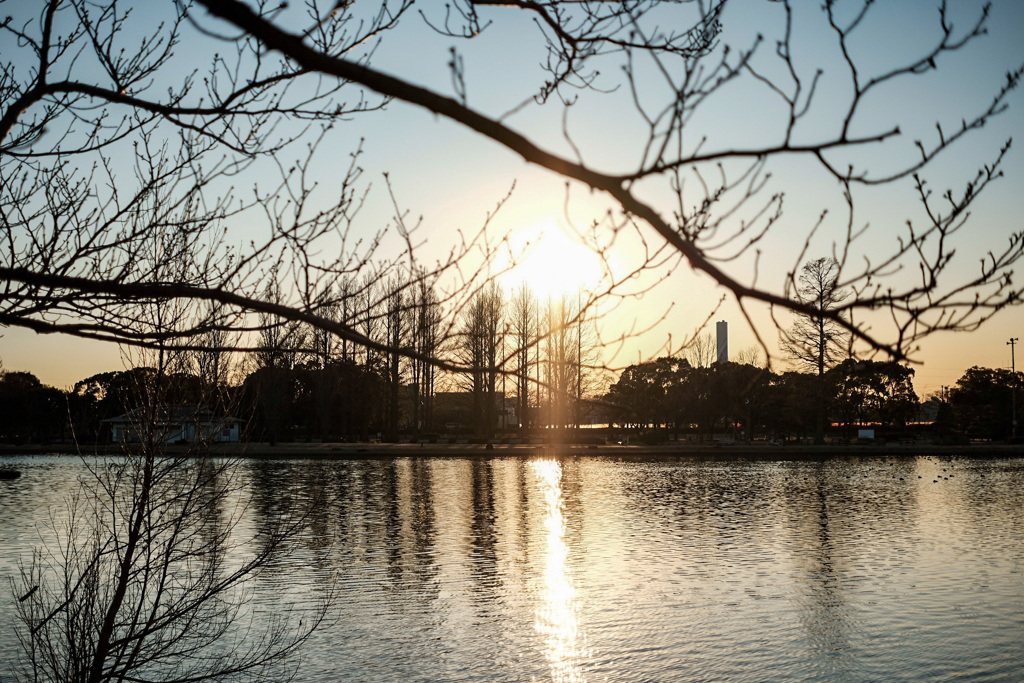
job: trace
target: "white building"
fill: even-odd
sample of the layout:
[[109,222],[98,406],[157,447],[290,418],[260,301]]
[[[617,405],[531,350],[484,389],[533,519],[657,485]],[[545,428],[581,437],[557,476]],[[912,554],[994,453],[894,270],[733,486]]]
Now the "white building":
[[215,416],[207,409],[196,406],[159,406],[149,415],[148,409],[138,408],[119,416],[104,420],[111,428],[111,441],[121,443],[139,442],[151,435],[155,440],[164,443],[176,443],[181,442],[194,443],[199,441],[214,442],[239,442],[241,419],[227,416],[219,417]]

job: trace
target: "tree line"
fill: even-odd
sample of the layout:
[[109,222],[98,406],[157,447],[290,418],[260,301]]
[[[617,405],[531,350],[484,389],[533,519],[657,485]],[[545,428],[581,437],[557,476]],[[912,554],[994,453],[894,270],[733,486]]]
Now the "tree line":
[[723,433],[749,441],[757,437],[774,440],[811,436],[816,444],[825,443],[826,433],[845,440],[858,436],[861,426],[879,427],[886,436],[904,436],[921,430],[923,422],[940,438],[967,437],[1000,440],[1017,436],[1014,426],[1020,418],[1015,399],[1022,386],[1021,373],[974,367],[966,372],[949,392],[929,399],[925,412],[913,386],[913,369],[897,362],[855,358],[849,330],[841,324],[844,314],[832,315],[851,294],[839,286],[840,264],[835,258],[821,257],[804,262],[793,295],[807,307],[780,336],[780,349],[797,370],[778,374],[753,362],[711,362],[712,339],[707,334],[693,340],[686,358],[666,357],[627,368],[605,396],[613,420],[633,428],[652,441],[681,433],[704,440]]
[[913,369],[891,361],[845,359],[819,376],[813,373],[793,371],[778,373],[751,364],[728,362],[698,366],[685,359],[665,357],[628,367],[604,397],[612,421],[650,440],[661,441],[673,436],[708,440],[724,435],[738,440],[810,438],[817,435],[819,414],[824,416],[828,434],[834,439],[854,439],[862,427],[878,429],[877,437],[915,437],[929,432],[935,439],[957,441],[964,439],[1008,440],[1013,436],[1014,409],[1018,422],[1024,413],[1012,395],[1024,391],[1024,373],[975,366],[967,370],[954,385],[921,401],[913,388]]
[[[710,334],[697,335],[685,346],[685,356],[664,357],[627,367],[604,394],[599,332],[591,298],[563,293],[542,302],[525,282],[511,292],[488,279],[463,302],[443,299],[429,272],[392,267],[384,277],[343,278],[315,295],[320,315],[361,333],[361,345],[316,326],[261,312],[252,351],[238,353],[224,330],[210,330],[192,350],[160,350],[160,372],[144,366],[86,377],[65,395],[26,373],[6,373],[4,381],[11,399],[6,440],[101,440],[103,420],[159,401],[176,405],[204,405],[221,413],[238,412],[250,441],[399,439],[400,435],[423,437],[453,430],[489,439],[498,431],[569,428],[601,421],[631,427],[652,441],[673,433],[704,440],[725,433],[744,439],[813,436],[815,443],[824,443],[826,432],[850,440],[862,425],[876,425],[888,433],[905,433],[911,423],[932,422],[940,433],[999,439],[1013,435],[1012,420],[998,402],[1014,404],[1019,376],[972,368],[949,394],[933,403],[930,419],[922,418],[910,368],[895,361],[857,360],[849,333],[830,315],[850,294],[838,286],[840,267],[836,259],[824,257],[805,262],[794,295],[809,309],[780,334],[780,348],[796,370],[777,374],[759,364],[757,348],[741,351],[738,363],[719,360]],[[262,295],[274,307],[283,300],[282,287],[275,278]],[[168,325],[168,312],[158,305],[150,323]],[[439,355],[454,358],[457,364],[447,368],[434,361]]]
[[[253,440],[274,442],[293,439],[362,440],[457,431],[488,438],[498,429],[572,427],[589,418],[584,414],[589,400],[601,390],[596,320],[590,319],[584,294],[562,294],[542,302],[526,283],[506,292],[492,280],[477,290],[459,310],[448,310],[427,278],[391,278],[338,283],[341,303],[359,297],[363,305],[333,305],[323,313],[360,332],[370,343],[360,346],[314,326],[263,314],[252,352],[233,352],[226,332],[208,332],[192,351],[165,350],[174,360],[161,374],[147,365],[100,373],[78,381],[69,392],[44,386],[29,372],[6,372],[3,395],[11,397],[12,409],[6,415],[3,438],[11,442],[77,440],[88,444],[104,437],[103,421],[159,400],[177,405],[204,405],[221,413],[234,412],[246,425],[246,435]],[[432,360],[443,353],[459,360],[462,371],[440,367]],[[264,297],[271,303],[280,299],[280,287],[268,286]]]
[[[674,437],[708,440],[718,437],[782,439],[814,436],[818,400],[817,375],[795,371],[776,373],[752,363],[702,362],[691,358],[664,357],[627,367],[605,393],[591,393],[562,405],[559,420],[572,416],[605,421],[654,442]],[[825,415],[832,438],[855,438],[861,426],[873,426],[892,436],[926,430],[941,438],[1008,439],[1012,433],[1012,393],[1017,392],[1017,419],[1024,417],[1024,375],[1004,369],[971,367],[949,388],[923,401],[915,394],[912,369],[893,362],[848,359],[825,372]],[[274,365],[253,370],[240,385],[220,384],[214,403],[238,408],[250,439],[366,439],[383,429],[389,414],[388,365],[383,362],[372,368],[339,356],[322,368],[305,359],[288,368]],[[0,440],[8,444],[49,443],[76,438],[87,444],[102,438],[101,421],[147,404],[146,388],[158,372],[148,366],[97,374],[77,382],[69,392],[44,385],[29,371],[8,371],[0,373]],[[553,426],[546,418],[554,392],[509,374],[510,404],[525,405],[528,419],[506,427],[505,432]],[[459,378],[464,399],[486,420],[496,420],[501,383],[501,371]],[[209,387],[198,373],[179,372],[164,376],[159,394],[165,401],[185,405],[211,401]],[[425,421],[417,432],[408,421],[415,416],[416,383],[401,385],[399,434],[426,435],[445,426]],[[586,374],[585,367],[546,358],[541,344],[539,369],[532,356],[521,355],[533,378],[549,364],[571,380],[573,372]],[[497,433],[497,422],[464,425],[472,433]],[[424,421],[436,397],[423,392],[419,415]],[[402,368],[400,376],[414,379],[412,365]],[[475,386],[480,403],[473,402]]]
[[832,426],[831,435],[848,439],[856,437],[860,426],[877,425],[888,431],[903,432],[918,419],[919,401],[913,387],[913,370],[894,362],[848,359],[824,373],[824,392],[819,391],[818,375],[795,371],[775,373],[764,367],[745,363],[717,362],[701,366],[691,364],[688,359],[666,357],[628,367],[604,397],[613,421],[649,440],[660,441],[670,436],[704,441],[726,436],[737,440],[802,438],[816,435],[818,406],[823,394],[826,420]]
[[[366,439],[372,435],[394,440],[399,434],[422,435],[456,429],[487,438],[500,428],[579,426],[585,399],[593,394],[599,363],[596,323],[588,317],[589,299],[563,294],[542,302],[527,284],[506,292],[493,279],[483,284],[462,303],[446,305],[426,277],[396,278],[361,282],[361,294],[369,303],[360,307],[337,306],[327,313],[346,326],[359,330],[371,344],[355,345],[318,328],[268,317],[261,322],[256,350],[246,356],[249,369],[241,383],[238,404],[255,416],[252,433],[272,441],[292,437]],[[455,359],[455,367],[440,366],[433,360],[441,355]],[[211,347],[203,356],[223,353]]]

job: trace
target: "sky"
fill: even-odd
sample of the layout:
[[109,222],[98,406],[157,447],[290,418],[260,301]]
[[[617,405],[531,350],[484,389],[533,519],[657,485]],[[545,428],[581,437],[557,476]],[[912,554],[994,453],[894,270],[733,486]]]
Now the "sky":
[[[596,292],[602,266],[582,244],[580,232],[608,211],[608,201],[547,171],[533,167],[491,141],[410,105],[392,102],[387,111],[338,124],[321,162],[324,185],[362,139],[364,179],[372,186],[357,229],[369,234],[388,224],[394,215],[382,177],[386,171],[399,204],[423,223],[417,234],[421,259],[439,258],[463,232],[474,233],[511,189],[510,197],[488,224],[488,234],[497,241],[506,236],[521,265],[501,279],[508,288],[525,281],[543,295],[579,285]],[[504,121],[545,147],[611,173],[632,172],[642,159],[645,130],[635,103],[648,107],[663,101],[665,88],[650,64],[638,64],[636,99],[623,82],[621,64],[607,60],[599,92],[581,92],[571,107],[531,104],[544,54],[532,24],[509,9],[494,9],[481,36],[468,42],[428,31],[414,12],[376,49],[375,67],[451,95],[450,50],[455,45],[464,65],[468,104],[494,117],[527,103]],[[606,267],[619,277],[640,265],[646,252],[661,265],[624,284],[625,299],[607,301],[602,333],[607,342],[628,330],[651,330],[605,348],[605,362],[616,368],[665,353],[719,319],[729,321],[731,352],[757,345],[756,330],[771,353],[778,354],[777,336],[769,309],[752,303],[749,322],[723,289],[664,251],[663,241],[650,230],[598,230],[593,237],[608,249]],[[939,60],[937,72],[880,91],[855,123],[853,133],[881,132],[899,120],[904,137],[849,160],[880,174],[915,157],[914,138],[934,139],[937,119],[947,131],[999,89],[1007,70],[1024,63],[1018,28],[1024,25],[1024,3],[1005,0],[994,3],[988,35]],[[732,258],[735,249],[725,242],[716,252],[736,278],[780,290],[783,279],[806,259],[834,253],[846,232],[840,189],[806,158],[787,158],[773,164],[761,196],[784,192],[782,218],[753,249]],[[1020,231],[1024,168],[1024,91],[1010,96],[1010,109],[939,158],[927,177],[938,196],[948,187],[958,188],[1011,136],[1019,140],[1003,165],[1005,176],[987,190],[972,210],[971,222],[956,236],[957,258],[951,268],[953,277],[969,275],[988,250],[1000,249],[1013,231]],[[727,85],[687,122],[683,145],[726,149],[780,139],[786,121],[777,96],[749,77]],[[1023,331],[1024,315],[1019,307],[1001,312],[975,332],[933,334],[913,353],[916,389],[923,397],[953,383],[969,366],[1010,367],[1009,339]],[[0,357],[6,370],[30,370],[46,383],[63,388],[93,374],[122,367],[125,355],[118,347],[7,328],[0,339]],[[849,47],[868,75],[935,41],[938,14],[929,3],[877,3]],[[843,104],[847,81],[819,12],[794,17],[794,58],[800,69],[824,68],[812,106],[794,139],[807,143],[834,132],[834,113]],[[849,253],[850,268],[888,253],[908,220],[922,219],[910,179],[879,190],[858,191],[853,226],[868,226]],[[782,27],[779,3],[750,0],[730,5],[723,16],[723,41],[748,46],[759,32],[767,38],[754,64],[765,73],[779,75],[771,43]],[[663,178],[634,188],[666,217],[672,215],[673,196]],[[950,14],[958,28],[979,11],[980,2],[950,2]],[[192,33],[179,51],[191,58],[211,49],[209,38]],[[867,322],[884,337],[890,324],[881,313]],[[667,10],[661,26],[675,26],[682,19]],[[829,215],[802,249],[824,209]],[[776,311],[777,322],[786,327],[792,318]],[[772,369],[786,368],[778,357]],[[233,227],[243,237],[247,226]]]

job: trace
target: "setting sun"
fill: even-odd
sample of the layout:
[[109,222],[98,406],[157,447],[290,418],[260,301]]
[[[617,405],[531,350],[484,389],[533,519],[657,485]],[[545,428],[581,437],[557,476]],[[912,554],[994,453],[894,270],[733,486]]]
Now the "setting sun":
[[585,290],[592,290],[600,284],[604,273],[599,255],[583,243],[579,237],[568,233],[568,229],[552,220],[525,226],[509,235],[509,253],[507,271],[500,277],[510,289],[515,289],[525,282],[539,298]]

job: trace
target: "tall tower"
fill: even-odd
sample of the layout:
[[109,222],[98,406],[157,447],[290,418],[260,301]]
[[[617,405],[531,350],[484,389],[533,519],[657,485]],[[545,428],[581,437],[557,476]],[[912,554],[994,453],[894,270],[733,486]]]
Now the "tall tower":
[[724,363],[729,361],[728,344],[728,337],[727,322],[723,320],[716,323],[717,341],[717,362]]

